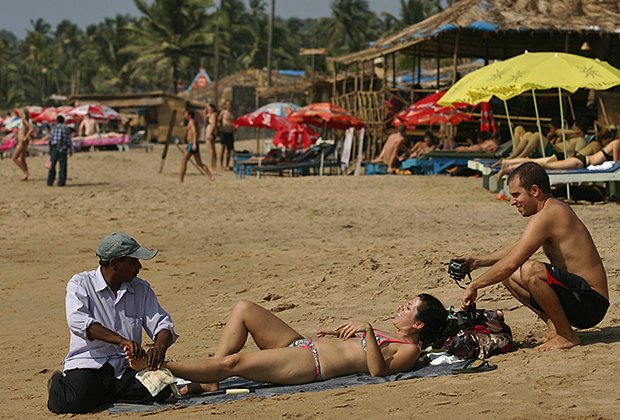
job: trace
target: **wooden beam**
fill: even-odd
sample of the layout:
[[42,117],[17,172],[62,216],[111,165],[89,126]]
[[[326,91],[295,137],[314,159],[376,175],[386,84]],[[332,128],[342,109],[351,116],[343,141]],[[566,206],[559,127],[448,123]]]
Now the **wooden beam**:
[[453,64],[452,85],[456,83],[457,77],[457,67],[458,69],[457,63],[458,57],[459,37],[459,33],[457,30],[455,37],[454,43]]
[[441,46],[440,37],[438,34],[437,39],[436,62],[436,88],[439,89],[440,83],[440,52]]
[[332,92],[332,96],[335,97],[337,96],[337,67],[336,62],[333,62],[333,77]]
[[394,53],[396,52],[392,53],[392,87],[396,89],[396,53]]

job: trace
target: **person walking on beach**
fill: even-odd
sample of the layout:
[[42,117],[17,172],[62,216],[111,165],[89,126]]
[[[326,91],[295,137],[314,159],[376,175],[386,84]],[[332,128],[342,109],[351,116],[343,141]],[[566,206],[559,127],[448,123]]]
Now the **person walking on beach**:
[[[48,382],[48,409],[56,414],[73,413],[85,413],[102,405],[118,401],[145,403],[164,400],[172,393],[167,387],[154,397],[135,377],[135,372],[130,369],[123,352],[127,348],[144,358],[149,369],[158,369],[164,361],[167,350],[177,339],[171,317],[160,305],[154,292],[148,283],[137,276],[142,266],[139,260],[153,259],[158,251],[140,246],[136,240],[123,233],[114,233],[103,238],[95,252],[99,258],[99,267],[95,270],[82,272],[73,276],[67,285],[66,310],[70,333],[69,351],[64,362],[64,373],[54,372]],[[154,341],[153,346],[146,352],[141,345],[143,328]]]
[[56,119],[56,123],[51,129],[49,137],[50,163],[47,180],[47,185],[52,186],[56,176],[56,166],[59,162],[59,171],[58,186],[60,187],[65,186],[67,175],[67,154],[72,155],[72,146],[70,129],[65,124],[64,116],[60,115]]
[[18,142],[11,159],[23,173],[20,181],[27,181],[29,177],[29,173],[26,158],[27,150],[33,134],[33,128],[29,120],[29,114],[27,110],[22,111],[18,109],[16,111],[17,116],[21,119],[21,124],[17,136]]
[[180,181],[183,182],[187,169],[187,165],[192,156],[194,157],[196,164],[209,178],[211,181],[215,180],[207,165],[205,165],[202,161],[199,149],[199,144],[197,138],[197,127],[193,112],[190,110],[186,109],[184,113],[184,117],[187,123],[186,136],[187,147],[183,157],[180,175]]
[[[578,328],[590,328],[598,324],[604,317],[609,306],[608,284],[605,269],[597,249],[587,228],[570,207],[552,196],[548,175],[540,165],[528,161],[514,170],[508,179],[511,203],[523,217],[531,217],[521,237],[513,244],[491,254],[480,257],[469,256],[457,258],[466,262],[470,271],[483,267],[491,268],[467,286],[462,296],[462,304],[466,307],[474,303],[479,289],[502,282],[515,298],[534,312],[547,324],[548,330],[542,344],[536,347],[540,350],[567,349],[579,344],[580,340],[571,326]],[[529,259],[541,246],[550,263]]]
[[205,133],[205,141],[210,157],[211,169],[215,172],[217,168],[217,157],[215,145],[216,135],[216,129],[218,121],[217,114],[217,110],[214,104],[208,104],[205,109],[206,128]]
[[220,113],[218,119],[221,135],[220,168],[225,171],[230,169],[229,165],[231,156],[234,151],[234,125],[233,127],[234,115],[232,112],[232,104],[228,99],[225,103],[224,108]]

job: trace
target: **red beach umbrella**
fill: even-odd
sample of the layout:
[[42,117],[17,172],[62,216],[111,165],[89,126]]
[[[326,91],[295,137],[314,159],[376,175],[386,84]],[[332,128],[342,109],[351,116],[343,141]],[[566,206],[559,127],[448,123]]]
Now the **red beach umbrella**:
[[292,127],[291,123],[284,118],[269,112],[262,112],[254,111],[238,118],[233,121],[233,125],[236,129],[241,126],[245,126],[259,128],[264,128],[276,130],[289,129]]
[[110,120],[120,120],[121,118],[119,113],[113,109],[105,105],[99,104],[84,104],[74,108],[69,114],[71,116],[78,120],[83,119],[86,114],[90,114],[93,119],[109,121]]
[[393,122],[394,127],[403,124],[409,126],[438,124],[445,123],[450,123],[453,125],[457,125],[464,121],[472,120],[471,114],[461,110],[469,105],[462,103],[456,103],[451,106],[443,106],[436,104],[444,95],[447,91],[439,91],[431,94],[409,106],[403,111],[397,114]]
[[332,128],[341,129],[346,129],[350,127],[360,128],[364,126],[363,122],[355,117],[347,110],[341,107],[328,102],[310,104],[289,115],[288,120],[292,122],[312,124],[320,127],[324,125]]
[[60,115],[64,116],[66,123],[71,123],[74,121],[72,116],[68,114],[73,108],[69,106],[62,106],[60,107],[54,107],[46,108],[40,113],[32,119],[33,122],[38,123],[44,123],[42,122],[52,123],[56,122],[56,118]]

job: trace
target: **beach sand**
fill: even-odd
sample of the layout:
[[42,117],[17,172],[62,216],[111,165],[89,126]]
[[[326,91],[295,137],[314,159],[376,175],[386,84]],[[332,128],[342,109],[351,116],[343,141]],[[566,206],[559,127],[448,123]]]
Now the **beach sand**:
[[[46,381],[53,370],[60,369],[69,345],[64,309],[65,285],[74,273],[97,268],[95,249],[101,237],[113,231],[126,231],[144,244],[161,250],[154,260],[146,261],[140,275],[151,283],[163,306],[172,314],[180,338],[167,355],[178,360],[212,355],[229,309],[240,298],[252,300],[270,308],[300,332],[311,335],[321,326],[329,326],[347,319],[365,320],[388,329],[397,304],[421,292],[433,293],[448,306],[458,304],[461,291],[447,276],[446,263],[453,255],[491,251],[516,239],[527,222],[514,209],[482,188],[480,179],[439,176],[402,176],[235,179],[232,173],[219,173],[213,183],[190,166],[184,186],[177,181],[181,154],[171,149],[162,175],[158,173],[162,147],[149,154],[142,150],[80,153],[70,158],[68,187],[46,187],[44,157],[29,158],[32,181],[20,183],[18,170],[9,159],[0,161],[0,177],[3,181],[0,203],[0,303],[2,307],[0,361],[3,371],[1,418],[39,418],[51,416],[46,407]],[[620,418],[620,398],[616,387],[620,380],[620,264],[618,250],[619,204],[590,205],[578,204],[573,207],[589,228],[607,267],[612,305],[600,326],[580,333],[583,345],[567,351],[541,353],[533,349],[533,341],[544,333],[542,322],[511,298],[501,286],[492,286],[480,294],[478,308],[504,310],[519,347],[515,352],[490,358],[499,369],[481,374],[419,379],[385,384],[201,406],[158,413],[153,418],[202,417],[213,413],[220,418],[324,418],[379,417],[410,418],[432,415],[436,418]],[[83,418],[109,418],[104,411]]]

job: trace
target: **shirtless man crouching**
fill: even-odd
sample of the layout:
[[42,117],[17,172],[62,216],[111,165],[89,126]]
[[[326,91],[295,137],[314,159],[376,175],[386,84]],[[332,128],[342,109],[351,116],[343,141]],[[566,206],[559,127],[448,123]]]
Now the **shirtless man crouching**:
[[[567,349],[579,344],[580,340],[571,326],[578,328],[590,328],[598,324],[604,317],[609,306],[608,287],[606,273],[598,251],[587,228],[568,205],[554,198],[551,194],[549,178],[544,169],[536,163],[529,162],[521,165],[508,178],[511,205],[515,207],[524,218],[532,216],[518,242],[483,257],[461,257],[467,263],[470,271],[482,267],[491,268],[468,285],[462,296],[462,306],[468,306],[476,301],[478,289],[502,282],[515,298],[532,310],[548,325],[548,331],[543,343],[536,348],[542,350]],[[551,264],[529,259],[541,246]]]

